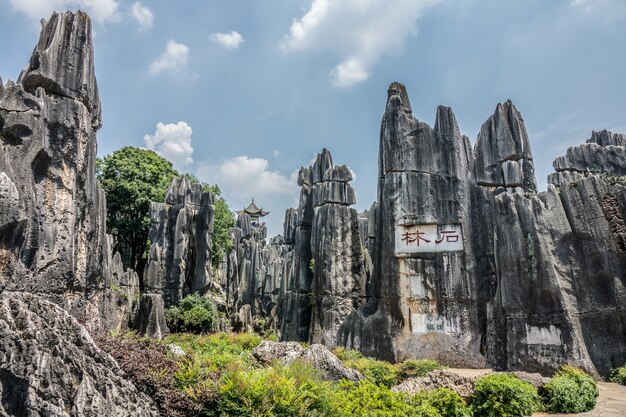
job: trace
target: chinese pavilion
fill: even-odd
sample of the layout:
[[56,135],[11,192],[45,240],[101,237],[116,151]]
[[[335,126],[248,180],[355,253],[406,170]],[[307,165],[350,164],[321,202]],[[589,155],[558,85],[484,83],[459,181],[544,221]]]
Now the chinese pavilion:
[[237,214],[240,215],[244,213],[248,214],[253,222],[258,222],[260,218],[265,216],[269,214],[269,211],[265,211],[261,208],[256,205],[253,198],[251,203],[247,207],[242,210],[236,211]]

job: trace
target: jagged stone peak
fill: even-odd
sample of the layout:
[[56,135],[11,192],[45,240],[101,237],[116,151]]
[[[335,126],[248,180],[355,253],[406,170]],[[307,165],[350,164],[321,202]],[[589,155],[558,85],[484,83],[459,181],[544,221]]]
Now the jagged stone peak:
[[405,112],[409,114],[412,114],[412,109],[406,88],[404,84],[397,82],[392,82],[389,87],[388,90],[387,109],[391,106],[396,107],[394,106],[402,107]]
[[315,183],[322,182],[324,179],[324,175],[326,171],[334,166],[331,153],[327,148],[323,148],[322,152],[317,155],[314,165],[312,167],[312,182]]
[[451,107],[443,106],[441,105],[437,107],[434,129],[435,132],[445,136],[451,136],[460,137],[462,136],[457,122],[456,117]]
[[585,142],[588,143],[593,143],[597,144],[601,146],[611,146],[609,145],[618,146],[626,146],[626,135],[621,133],[613,133],[605,129],[601,131],[592,131],[592,137]]
[[0,75],[0,99],[2,99],[2,97],[4,94],[4,90],[5,90],[3,81]]
[[68,11],[62,13],[54,12],[48,21],[42,19],[42,28],[38,42],[26,67],[21,73],[18,79],[26,91],[34,94],[38,87],[42,87],[48,94],[63,96],[75,99],[83,103],[92,113],[92,126],[96,129],[101,126],[101,106],[95,74],[91,21],[88,15],[82,11],[72,12]]
[[475,160],[474,169],[476,181],[481,185],[490,186],[521,187],[526,191],[537,191],[534,169],[533,159],[528,136],[524,121],[521,114],[510,100],[503,102],[498,104],[494,112],[482,125],[474,148],[474,154]]
[[174,178],[166,194],[165,201],[167,204],[174,205],[182,205],[184,204],[200,206],[207,206],[213,204],[213,195],[209,191],[205,191],[202,185],[198,183],[192,183],[190,179],[186,176],[183,176]]

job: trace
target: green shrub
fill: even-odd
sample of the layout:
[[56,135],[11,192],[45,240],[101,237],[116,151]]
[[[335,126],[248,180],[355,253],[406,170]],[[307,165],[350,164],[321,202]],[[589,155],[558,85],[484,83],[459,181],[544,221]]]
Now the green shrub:
[[415,405],[427,405],[431,406],[437,410],[441,417],[472,417],[472,412],[465,402],[462,397],[452,390],[447,388],[440,388],[438,389],[422,391],[412,396],[409,400],[410,404]]
[[538,396],[537,389],[529,383],[521,380],[514,375],[501,373],[484,376],[475,383],[475,390],[471,405],[476,417],[484,416],[493,417],[506,417],[529,416],[539,408]]
[[167,324],[170,330],[174,332],[182,332],[203,333],[213,331],[217,321],[217,313],[213,302],[209,299],[198,294],[194,294],[186,297],[181,300],[178,306],[174,306],[167,309],[165,315]]
[[623,385],[626,385],[626,365],[622,366],[613,370],[610,377],[610,381]]
[[340,417],[441,417],[441,414],[431,405],[426,401],[421,401],[412,403],[409,397],[405,394],[392,392],[384,386],[375,384],[367,380],[356,383],[350,382],[343,380],[338,385],[335,401],[335,412],[329,415]]
[[396,365],[398,370],[398,382],[401,382],[406,379],[413,377],[420,377],[424,376],[433,370],[442,369],[444,368],[440,363],[434,360],[425,359],[423,360],[407,360]]
[[344,362],[355,359],[360,359],[365,357],[358,350],[354,350],[346,349],[342,347],[338,347],[334,349],[333,348],[332,353],[334,354],[342,361]]
[[551,413],[574,413],[583,412],[591,410],[595,407],[598,394],[598,390],[596,381],[582,370],[566,365],[561,368],[550,381],[543,387],[541,397],[547,411]]
[[253,333],[217,333],[205,335],[187,334],[171,335],[165,339],[165,343],[173,343],[179,345],[186,352],[190,352],[198,362],[202,363],[209,371],[220,371],[230,369],[235,369],[244,368],[248,366],[253,362],[250,351],[262,341],[261,337]]
[[388,362],[363,357],[361,358],[348,360],[344,363],[347,366],[357,370],[363,374],[369,381],[376,385],[383,385],[386,387],[390,387],[398,383],[398,377],[396,368]]
[[218,415],[227,416],[280,416],[333,415],[333,404],[330,383],[322,381],[319,373],[308,365],[298,363],[288,367],[279,366],[260,369],[252,369],[229,372],[224,375],[219,391],[220,396],[217,402],[217,409]]

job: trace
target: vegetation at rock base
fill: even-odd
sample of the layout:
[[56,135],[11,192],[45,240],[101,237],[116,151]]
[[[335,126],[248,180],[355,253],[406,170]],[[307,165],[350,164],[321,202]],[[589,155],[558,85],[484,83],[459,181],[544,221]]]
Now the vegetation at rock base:
[[565,364],[541,390],[541,397],[547,411],[551,413],[572,413],[585,412],[591,410],[595,407],[598,395],[599,394],[596,381],[592,377],[581,370]]
[[527,382],[523,381],[511,374],[500,373],[498,374],[490,374],[479,379],[476,383],[471,405],[475,416],[479,417],[483,416],[488,417],[516,417],[529,416],[540,408],[539,398],[536,387]]
[[[327,380],[324,372],[298,360],[290,365],[263,366],[253,358],[251,351],[265,339],[254,333],[220,333],[206,334],[176,333],[161,341],[140,338],[132,334],[96,339],[97,343],[114,357],[129,378],[144,392],[155,400],[164,416],[201,416],[214,417],[237,416],[254,416],[383,417],[461,417],[484,416],[503,417],[528,416],[542,407],[540,399],[545,401],[545,410],[551,412],[582,412],[582,408],[572,408],[568,405],[582,403],[587,411],[597,395],[594,379],[577,368],[564,366],[542,390],[540,397],[535,387],[511,374],[501,373],[490,374],[477,380],[474,394],[469,404],[451,389],[445,388],[420,391],[414,394],[392,391],[389,387],[393,378],[400,380],[405,377],[422,376],[435,369],[441,369],[443,365],[431,360],[411,360],[394,364],[363,357],[359,352],[340,348],[334,351],[345,364],[357,364],[367,377],[364,381],[356,382]],[[183,349],[185,355],[177,356],[170,352],[171,343]]]
[[180,175],[173,167],[171,162],[150,150],[127,146],[97,161],[96,174],[106,194],[107,200],[107,222],[108,232],[116,236],[118,246],[114,250],[130,254],[130,266],[141,275],[145,262],[145,255],[147,248],[150,224],[149,209],[151,201],[162,202],[173,178]]
[[167,325],[170,331],[179,332],[204,333],[215,330],[215,326],[217,321],[217,312],[213,302],[207,297],[197,294],[193,294],[183,298],[180,302],[178,306],[173,306],[167,309],[165,314]]
[[175,417],[198,416],[205,410],[212,408],[217,396],[216,384],[219,374],[205,372],[202,384],[196,385],[191,389],[180,383],[178,374],[181,367],[180,363],[194,362],[194,366],[201,366],[192,359],[186,358],[182,361],[172,357],[163,343],[150,339],[140,338],[131,333],[114,337],[95,338],[96,343],[116,360],[125,374],[135,385],[138,389],[154,399],[162,415]]
[[626,385],[626,364],[621,367],[617,368],[615,368],[612,372],[610,377],[610,381],[621,384],[622,385]]
[[426,375],[430,372],[434,370],[444,369],[444,367],[438,362],[434,360],[424,359],[422,360],[408,360],[398,363],[396,366],[398,370],[398,383],[399,383],[409,378],[416,377],[422,377]]
[[359,371],[371,382],[377,385],[382,385],[389,387],[396,385],[409,378],[425,376],[430,371],[444,368],[440,363],[434,360],[408,360],[395,364],[391,364],[387,362],[365,357],[358,351],[351,350],[347,350],[339,348],[333,352],[343,361],[345,365]]

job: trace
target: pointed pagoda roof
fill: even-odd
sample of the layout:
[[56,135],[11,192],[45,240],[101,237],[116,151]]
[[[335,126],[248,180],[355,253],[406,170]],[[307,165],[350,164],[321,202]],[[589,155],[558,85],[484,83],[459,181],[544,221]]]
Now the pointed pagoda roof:
[[258,207],[255,203],[253,198],[251,203],[247,207],[242,210],[236,211],[237,214],[247,213],[249,215],[254,218],[263,217],[269,214],[269,211],[265,211],[261,208]]

